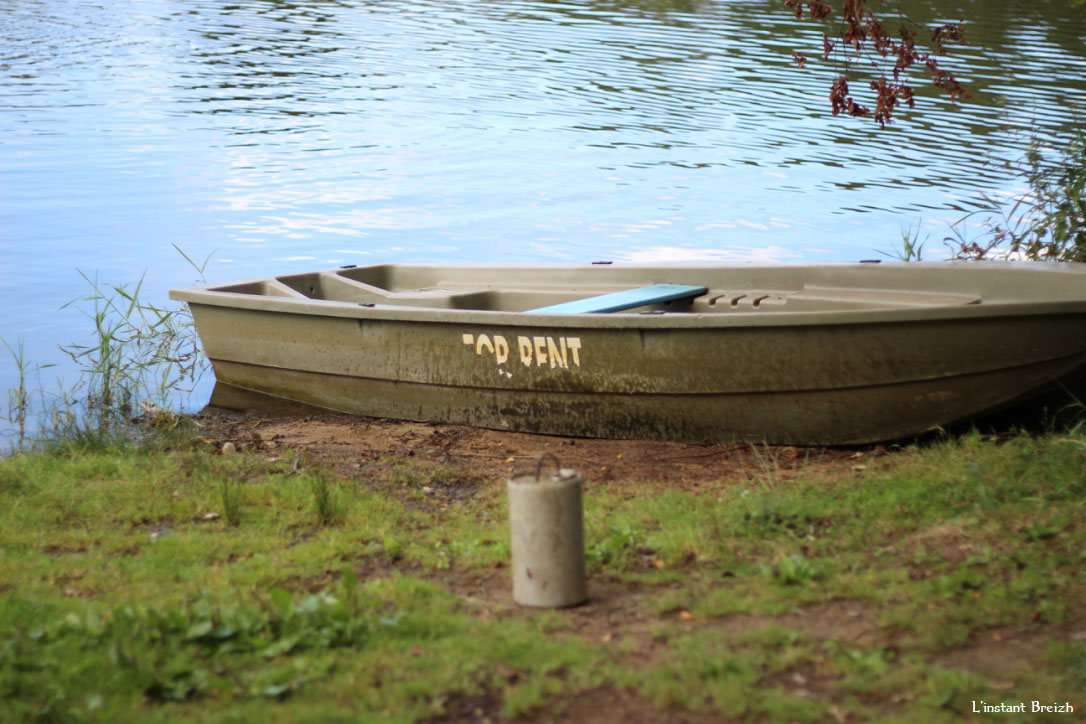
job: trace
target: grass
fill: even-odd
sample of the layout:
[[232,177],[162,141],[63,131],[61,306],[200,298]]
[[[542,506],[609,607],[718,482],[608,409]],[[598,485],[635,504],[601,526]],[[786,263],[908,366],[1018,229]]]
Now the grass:
[[[54,365],[35,365],[25,358],[22,339],[13,343],[0,339],[17,371],[17,384],[8,391],[7,406],[0,406],[0,454],[34,447],[50,441],[100,447],[142,431],[131,424],[134,417],[142,417],[157,428],[179,426],[184,420],[173,411],[182,405],[208,365],[200,347],[190,311],[184,305],[160,306],[142,297],[143,276],[133,285],[100,283],[97,277],[79,272],[88,285],[87,294],[64,305],[82,313],[91,322],[92,335],[87,341],[60,347],[78,373],[75,382],[51,392],[38,385],[37,390],[30,386],[32,377],[38,378],[41,371]],[[177,251],[202,279],[210,256],[198,264],[175,245]]]
[[[0,342],[6,349],[17,372],[17,384],[8,390],[6,409],[0,407],[0,421],[10,426],[9,432],[14,439],[14,445],[22,445],[28,440],[32,398],[29,385],[31,376],[37,376],[41,371],[53,365],[39,365],[30,363],[25,355],[23,340],[18,340],[14,347],[0,336]],[[0,427],[0,434],[6,430]],[[4,438],[0,437],[0,443]],[[0,447],[1,453],[4,447]]]
[[395,458],[348,478],[289,453],[220,455],[216,443],[183,433],[106,445],[60,444],[0,461],[0,720],[110,720],[387,719],[558,714],[581,698],[616,697],[637,712],[691,710],[753,720],[957,720],[976,700],[1086,703],[1086,615],[1086,433],[1075,431],[995,441],[975,435],[896,452],[861,470],[782,483],[767,451],[764,475],[744,486],[699,490],[617,490],[590,484],[585,498],[591,602],[584,607],[555,611],[521,610],[510,602],[504,482]]
[[[1074,131],[1045,140],[1035,134],[1026,141],[1023,156],[1015,161],[1002,161],[998,166],[1018,177],[1028,188],[1026,192],[1007,198],[980,193],[973,202],[978,208],[951,223],[943,242],[951,258],[965,260],[1011,260],[1086,262],[1086,134],[1077,127]],[[927,236],[921,237],[922,224],[904,226],[901,231],[901,243],[878,253],[903,262],[923,262]]]

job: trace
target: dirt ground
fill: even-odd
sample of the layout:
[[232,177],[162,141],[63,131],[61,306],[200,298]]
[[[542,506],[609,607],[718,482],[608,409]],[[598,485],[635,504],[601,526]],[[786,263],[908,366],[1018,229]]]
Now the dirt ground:
[[724,443],[705,444],[659,441],[588,439],[499,431],[455,425],[362,418],[332,413],[274,417],[237,413],[208,408],[197,418],[208,437],[221,443],[232,442],[238,451],[270,451],[283,447],[302,451],[308,459],[350,475],[378,459],[393,457],[408,458],[421,467],[447,467],[469,469],[476,475],[503,480],[517,473],[533,470],[541,455],[548,453],[583,475],[586,484],[632,485],[641,490],[656,487],[695,489],[727,486],[758,479],[786,480],[802,471],[809,477],[845,475],[864,470],[868,465],[889,453],[884,446],[837,448],[774,447]]

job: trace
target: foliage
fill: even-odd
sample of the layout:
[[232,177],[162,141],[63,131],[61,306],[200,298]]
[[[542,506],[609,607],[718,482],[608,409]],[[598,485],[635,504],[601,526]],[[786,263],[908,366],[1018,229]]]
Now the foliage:
[[892,250],[891,252],[879,251],[883,255],[891,257],[903,262],[918,262],[923,261],[924,248],[927,242],[927,237],[921,238],[921,227],[918,222],[917,227],[903,226],[901,230],[901,246]]
[[[143,295],[143,276],[133,285],[101,283],[98,279],[79,272],[90,287],[89,294],[63,305],[78,309],[92,322],[93,336],[89,342],[60,348],[75,364],[79,374],[73,385],[51,394],[39,387],[35,396],[29,385],[29,377],[52,365],[34,365],[25,359],[21,339],[14,346],[1,339],[18,368],[18,385],[8,391],[7,413],[0,418],[10,424],[15,437],[15,448],[44,441],[63,446],[106,446],[123,443],[137,434],[132,422],[149,423],[151,428],[172,429],[181,424],[181,417],[172,411],[197,382],[207,367],[189,309],[183,306],[160,306],[147,301]],[[209,257],[199,264],[177,249],[202,278]],[[40,417],[37,430],[31,429],[31,413],[36,410]]]
[[819,570],[806,558],[802,554],[795,553],[789,556],[780,558],[775,567],[768,568],[769,576],[784,585],[800,585],[805,584],[819,577]]
[[133,289],[125,285],[100,285],[97,279],[81,274],[92,287],[91,295],[75,301],[89,302],[92,306],[88,314],[94,325],[94,338],[90,344],[74,344],[61,349],[83,369],[80,380],[70,394],[90,423],[103,430],[124,423],[140,412],[153,416],[168,406],[170,394],[195,381],[204,364],[190,311],[183,307],[169,309],[141,300],[142,277]]
[[[874,93],[874,120],[884,127],[892,122],[899,106],[915,107],[914,91],[908,75],[916,67],[923,67],[930,76],[932,85],[954,101],[968,97],[968,93],[952,74],[940,67],[939,57],[945,55],[947,43],[963,41],[963,25],[959,23],[943,23],[930,29],[930,50],[918,41],[922,28],[902,16],[895,31],[891,32],[868,6],[867,0],[842,0],[838,5],[822,0],[785,0],[785,5],[793,11],[797,20],[805,18],[827,26],[836,9],[840,16],[836,41],[824,32],[822,55],[823,61],[833,59],[836,75],[831,86],[829,97],[833,115],[868,116],[871,108],[856,101],[850,93],[849,81],[864,67],[871,66],[875,72],[867,84]],[[807,56],[793,51],[793,61],[801,68],[806,66]]]
[[314,507],[319,523],[325,526],[333,524],[341,516],[341,505],[338,491],[327,475],[319,472],[311,476],[310,485],[314,501]]
[[[985,196],[986,208],[968,216],[953,226],[953,236],[946,238],[956,257],[976,260],[1005,257],[1014,257],[1042,261],[1086,261],[1086,133],[1077,129],[1072,136],[1059,142],[1059,147],[1055,149],[1035,139],[1030,143],[1023,159],[1015,168],[1030,186],[1029,191],[1015,199],[1011,207]],[[984,230],[979,237],[969,237],[964,230],[965,224],[978,214]]]
[[31,396],[28,385],[30,374],[35,374],[53,365],[36,365],[29,362],[25,357],[23,341],[19,340],[14,348],[5,340],[0,337],[0,342],[8,351],[17,369],[17,381],[16,386],[8,390],[8,402],[6,412],[0,418],[13,425],[17,438],[16,444],[23,444],[27,438],[27,426],[32,404]]

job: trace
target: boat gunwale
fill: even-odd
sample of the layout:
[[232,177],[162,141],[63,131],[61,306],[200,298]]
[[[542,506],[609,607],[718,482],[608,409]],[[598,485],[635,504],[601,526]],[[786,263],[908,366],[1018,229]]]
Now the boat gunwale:
[[193,288],[170,290],[171,299],[197,304],[249,311],[358,319],[363,320],[460,325],[479,324],[532,328],[546,327],[619,329],[658,329],[772,327],[897,323],[1017,317],[1086,314],[1086,301],[1012,302],[913,308],[881,307],[872,309],[825,311],[747,311],[735,314],[687,312],[652,314],[629,312],[571,315],[526,315],[522,312],[455,309],[416,306],[384,305],[362,306],[358,303],[310,299],[280,298]]
[[[1080,299],[1011,299],[968,304],[905,306],[889,304],[856,309],[812,310],[745,310],[737,312],[662,311],[646,314],[639,310],[569,315],[445,307],[397,304],[395,296],[411,292],[388,292],[389,301],[358,302],[221,291],[217,289],[279,281],[286,274],[171,289],[169,298],[183,302],[242,310],[367,320],[460,325],[483,325],[534,328],[545,327],[599,329],[656,329],[778,327],[924,322],[1012,317],[1086,314],[1086,294]],[[859,268],[871,269],[873,289],[887,290],[878,283],[906,274],[929,270],[939,275],[955,272],[980,276],[1029,273],[1040,278],[1051,273],[1062,279],[1079,274],[1086,288],[1086,264],[1030,262],[976,262],[946,261],[908,264],[804,264],[782,265],[661,264],[626,264],[598,267],[602,270],[619,270],[652,274],[682,273],[703,270],[707,273],[741,270],[755,275],[775,271],[821,273],[825,271],[854,272]],[[453,269],[476,273],[537,270],[553,273],[589,271],[584,264],[459,264],[445,267],[423,264],[378,264],[366,266],[412,269]],[[617,286],[615,279],[602,272],[599,286]],[[301,274],[338,274],[342,268],[309,271]],[[502,291],[501,287],[473,291]],[[581,279],[570,286],[584,286]],[[946,294],[960,293],[941,290]]]

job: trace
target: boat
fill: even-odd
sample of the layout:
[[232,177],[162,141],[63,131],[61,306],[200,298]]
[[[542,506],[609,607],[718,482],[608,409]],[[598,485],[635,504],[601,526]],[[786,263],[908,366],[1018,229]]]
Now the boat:
[[1086,265],[1066,263],[965,262],[772,265],[593,263],[570,265],[363,265],[171,290],[171,298],[187,302],[217,379],[210,405],[241,410],[288,402],[370,417],[463,424],[494,429],[583,437],[811,445],[863,444],[906,438],[964,421],[1039,394],[1083,370],[1086,359]]

